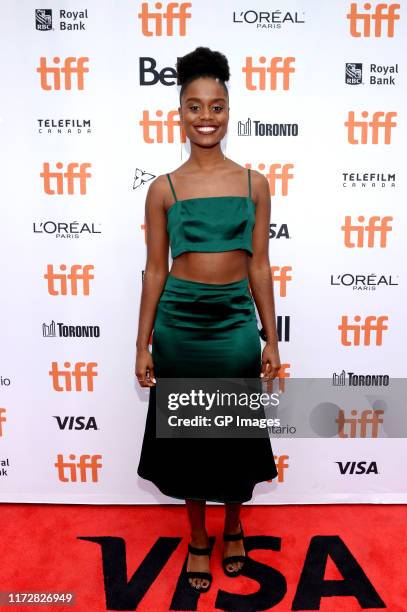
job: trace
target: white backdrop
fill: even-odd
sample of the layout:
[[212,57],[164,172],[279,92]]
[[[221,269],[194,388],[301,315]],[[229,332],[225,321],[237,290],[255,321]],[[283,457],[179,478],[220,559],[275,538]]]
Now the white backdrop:
[[[270,248],[277,314],[290,334],[281,339],[280,350],[285,376],[330,378],[336,371],[404,377],[406,332],[404,279],[406,214],[404,177],[405,143],[405,21],[401,5],[373,3],[369,13],[361,3],[292,0],[289,4],[199,1],[180,3],[149,3],[103,0],[51,3],[52,9],[38,9],[37,2],[2,2],[1,43],[3,93],[1,107],[1,203],[0,233],[2,257],[0,354],[0,500],[6,502],[118,503],[177,503],[136,475],[149,392],[139,388],[133,375],[139,304],[145,258],[144,201],[149,182],[139,180],[140,171],[156,176],[176,169],[181,163],[180,131],[162,123],[177,117],[179,88],[172,77],[176,58],[203,44],[226,54],[231,66],[229,131],[223,145],[229,158],[267,174],[272,192],[272,233]],[[407,456],[405,439],[335,439],[274,440],[279,479],[257,485],[252,503],[407,502],[407,485],[404,472]],[[373,332],[369,343],[342,342],[338,327],[345,316],[349,326],[370,317],[386,317],[382,345]],[[375,461],[379,474],[340,474],[336,461]],[[298,136],[256,135],[255,124],[298,124]],[[342,229],[348,216],[351,225],[387,224],[392,231],[372,231],[373,246],[368,246],[368,231],[362,231],[359,247],[355,230],[346,237]],[[384,125],[377,127],[378,143],[374,144],[374,118],[388,122],[389,142],[384,143]],[[360,125],[353,130],[345,125],[354,112],[355,122],[368,121],[365,144]],[[155,66],[162,78],[151,84],[153,73],[142,74],[142,63]],[[273,179],[273,168],[290,173],[285,192],[281,178]],[[285,65],[293,71],[276,75],[275,87],[271,80],[273,68]],[[275,27],[259,27],[260,11],[270,22],[272,8]],[[251,120],[251,135],[239,135],[238,126]],[[272,67],[261,86],[260,75],[266,65]],[[371,76],[388,79],[382,84],[371,82]],[[159,122],[143,129],[142,120]]]

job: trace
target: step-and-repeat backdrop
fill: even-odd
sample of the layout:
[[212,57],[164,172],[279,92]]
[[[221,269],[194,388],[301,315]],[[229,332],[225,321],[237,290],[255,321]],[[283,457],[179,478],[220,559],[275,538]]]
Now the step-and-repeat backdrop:
[[[402,112],[405,107],[405,20],[400,3],[291,0],[287,3],[230,1],[152,2],[97,0],[51,2],[46,9],[31,0],[2,2],[1,41],[3,95],[1,103],[1,214],[0,499],[5,502],[114,503],[178,503],[136,475],[149,394],[138,386],[134,372],[139,305],[146,254],[145,196],[151,179],[176,168],[188,157],[189,147],[180,128],[175,60],[202,44],[226,54],[230,63],[230,125],[221,147],[232,160],[265,174],[272,194],[270,253],[282,363],[281,378],[331,378],[366,387],[366,396],[377,390],[376,385],[404,375],[406,335],[404,282],[406,221],[404,174],[406,133]],[[276,480],[257,484],[252,503],[407,502],[407,446],[403,438],[378,436],[372,427],[362,428],[359,407],[347,416],[348,433],[326,439],[277,439],[272,442],[279,473]]]

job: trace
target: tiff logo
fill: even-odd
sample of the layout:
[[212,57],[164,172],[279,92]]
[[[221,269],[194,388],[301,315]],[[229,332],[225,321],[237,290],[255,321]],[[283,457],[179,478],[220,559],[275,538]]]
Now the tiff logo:
[[[392,128],[396,128],[397,123],[391,119],[397,117],[397,112],[387,112],[377,111],[373,113],[373,117],[371,121],[363,120],[355,120],[355,111],[349,111],[348,116],[348,120],[343,123],[347,127],[348,141],[351,144],[369,144],[369,127],[371,136],[371,144],[376,145],[379,143],[379,133],[383,133],[383,144],[391,144]],[[369,115],[368,111],[362,111],[361,115],[366,120]],[[356,137],[359,132],[359,139]],[[385,118],[381,120],[382,116]]]
[[[358,411],[354,409],[350,411],[352,416],[346,417],[344,409],[339,409],[338,416],[335,421],[338,425],[338,436],[341,438],[364,438],[368,437],[373,438],[377,438],[379,433],[379,425],[383,424],[383,420],[380,416],[384,414],[384,411],[380,409],[373,410],[369,409],[362,410],[358,418]],[[368,436],[368,428],[370,432]]]
[[[163,4],[160,2],[155,2],[154,7],[157,11],[150,10],[148,1],[141,4],[141,12],[137,15],[141,22],[142,35],[150,37],[153,36],[186,36],[186,26],[187,20],[193,16],[186,10],[192,7],[192,3],[186,2],[182,3],[170,2],[166,5],[166,10],[162,12]],[[178,32],[174,34],[174,25],[178,22]],[[165,24],[165,31],[163,35],[163,26]]]
[[[139,121],[139,125],[142,127],[143,139],[147,144],[168,142],[169,143],[175,143],[175,137],[174,133],[176,127],[179,134],[180,142],[185,143],[186,141],[186,135],[179,119],[179,115],[178,111],[168,111],[166,119],[158,119],[156,120],[150,119],[150,114],[148,110],[143,110],[143,119]],[[162,117],[164,113],[160,109],[156,113],[156,117]]]
[[[70,392],[74,391],[79,392],[86,391],[93,392],[94,388],[93,379],[99,374],[94,370],[98,364],[95,362],[76,362],[73,367],[72,371],[68,369],[72,367],[70,362],[64,362],[63,369],[60,369],[57,362],[52,362],[51,369],[48,373],[50,376],[53,390],[59,392]],[[85,382],[85,389],[83,389],[82,383]]]
[[49,195],[78,195],[74,188],[75,184],[79,184],[79,195],[86,195],[87,179],[93,176],[86,170],[91,167],[91,163],[80,163],[72,162],[67,164],[67,170],[63,172],[64,165],[61,161],[55,164],[58,171],[51,171],[49,162],[43,162],[43,172],[39,173],[43,181],[44,192]]
[[61,272],[54,272],[54,265],[48,264],[46,273],[43,277],[47,282],[48,293],[53,296],[62,295],[78,295],[78,288],[82,288],[82,295],[90,295],[90,281],[95,278],[90,272],[95,269],[93,265],[85,265],[75,264],[71,265],[67,273],[68,266],[62,263],[59,268]]
[[[267,90],[265,89],[276,90],[278,87],[278,78],[281,74],[282,86],[282,90],[289,90],[289,84],[290,74],[294,73],[295,69],[291,64],[295,62],[295,57],[274,57],[270,59],[268,65],[253,65],[253,57],[246,57],[246,63],[241,70],[246,76],[245,80],[246,88],[251,91],[258,90]],[[258,58],[258,64],[265,64],[268,60],[264,55]]]
[[340,337],[342,346],[360,346],[362,341],[364,346],[370,346],[372,343],[372,335],[375,339],[374,346],[381,346],[383,339],[383,332],[388,330],[388,326],[384,323],[390,318],[384,315],[381,316],[369,315],[364,318],[364,322],[361,323],[362,317],[358,315],[354,315],[354,323],[350,323],[348,315],[342,315],[341,322],[336,328],[341,332]]
[[[257,167],[264,175],[268,181],[270,189],[270,194],[275,197],[277,182],[281,185],[281,196],[288,196],[288,188],[289,180],[293,180],[294,176],[290,171],[294,168],[294,164],[286,163],[288,164],[279,164],[277,163],[268,165],[268,173],[263,173],[267,165],[263,163],[259,163]],[[251,164],[246,164],[246,168],[251,168]]]
[[[78,90],[84,90],[84,74],[90,71],[84,64],[90,59],[87,57],[81,57],[77,58],[72,56],[65,58],[62,68],[59,66],[61,58],[57,56],[53,57],[54,66],[47,67],[47,57],[41,57],[39,66],[36,70],[40,75],[40,85],[43,90],[72,90],[72,76],[76,74],[77,86]],[[61,81],[63,85],[61,87]]]
[[57,475],[60,482],[99,482],[98,473],[102,467],[102,463],[97,462],[103,457],[99,454],[92,455],[88,454],[80,455],[79,460],[76,462],[76,455],[72,453],[69,456],[69,460],[64,460],[64,454],[58,454],[56,463],[54,465],[57,469]]
[[[345,216],[344,225],[340,226],[344,234],[344,245],[348,248],[362,248],[366,246],[372,249],[375,245],[376,235],[378,238],[380,248],[387,248],[387,234],[392,231],[392,227],[388,224],[394,219],[390,216],[381,217],[379,216],[373,216],[368,219],[368,224],[364,226],[365,216],[357,216],[358,224],[352,224],[352,216]],[[354,233],[356,236],[356,243],[353,237]],[[365,245],[365,239],[367,236],[367,245]]]
[[279,297],[286,297],[287,293],[287,289],[288,281],[292,281],[292,276],[287,273],[292,270],[292,266],[271,266],[271,271],[273,284],[279,282]]
[[[385,21],[387,26],[386,33],[387,37],[394,37],[395,21],[400,19],[400,15],[396,14],[396,10],[400,8],[400,4],[393,4],[379,3],[375,6],[374,11],[371,11],[372,7],[372,3],[364,3],[363,7],[367,12],[358,12],[358,8],[357,3],[351,3],[350,7],[350,11],[346,16],[349,21],[350,33],[351,37],[372,37],[371,27],[374,23],[374,37],[382,37],[382,27]],[[363,26],[361,32],[358,28],[359,22]]]

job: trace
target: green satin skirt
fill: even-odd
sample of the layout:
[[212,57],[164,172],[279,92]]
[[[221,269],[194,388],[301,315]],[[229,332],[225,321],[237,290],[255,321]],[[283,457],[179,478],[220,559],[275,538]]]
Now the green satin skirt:
[[[152,355],[156,379],[163,377],[171,378],[194,377],[257,378],[261,371],[261,347],[253,299],[250,292],[248,278],[224,284],[214,284],[182,279],[169,274],[157,306],[152,342]],[[256,483],[273,479],[278,475],[269,438],[157,438],[155,413],[156,387],[151,387],[144,434],[137,473],[141,477],[151,481],[166,495],[179,499],[205,500],[226,503],[240,503],[250,500]]]

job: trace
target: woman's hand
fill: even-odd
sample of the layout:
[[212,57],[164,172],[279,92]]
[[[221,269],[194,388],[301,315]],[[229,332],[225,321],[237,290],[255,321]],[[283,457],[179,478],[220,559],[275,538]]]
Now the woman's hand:
[[155,386],[156,380],[154,376],[154,368],[152,356],[149,350],[147,349],[138,349],[137,352],[135,370],[135,374],[141,387],[150,387]]
[[262,366],[260,375],[264,381],[268,381],[274,379],[278,374],[278,372],[281,366],[279,354],[278,345],[276,344],[270,344],[266,343],[262,353]]

